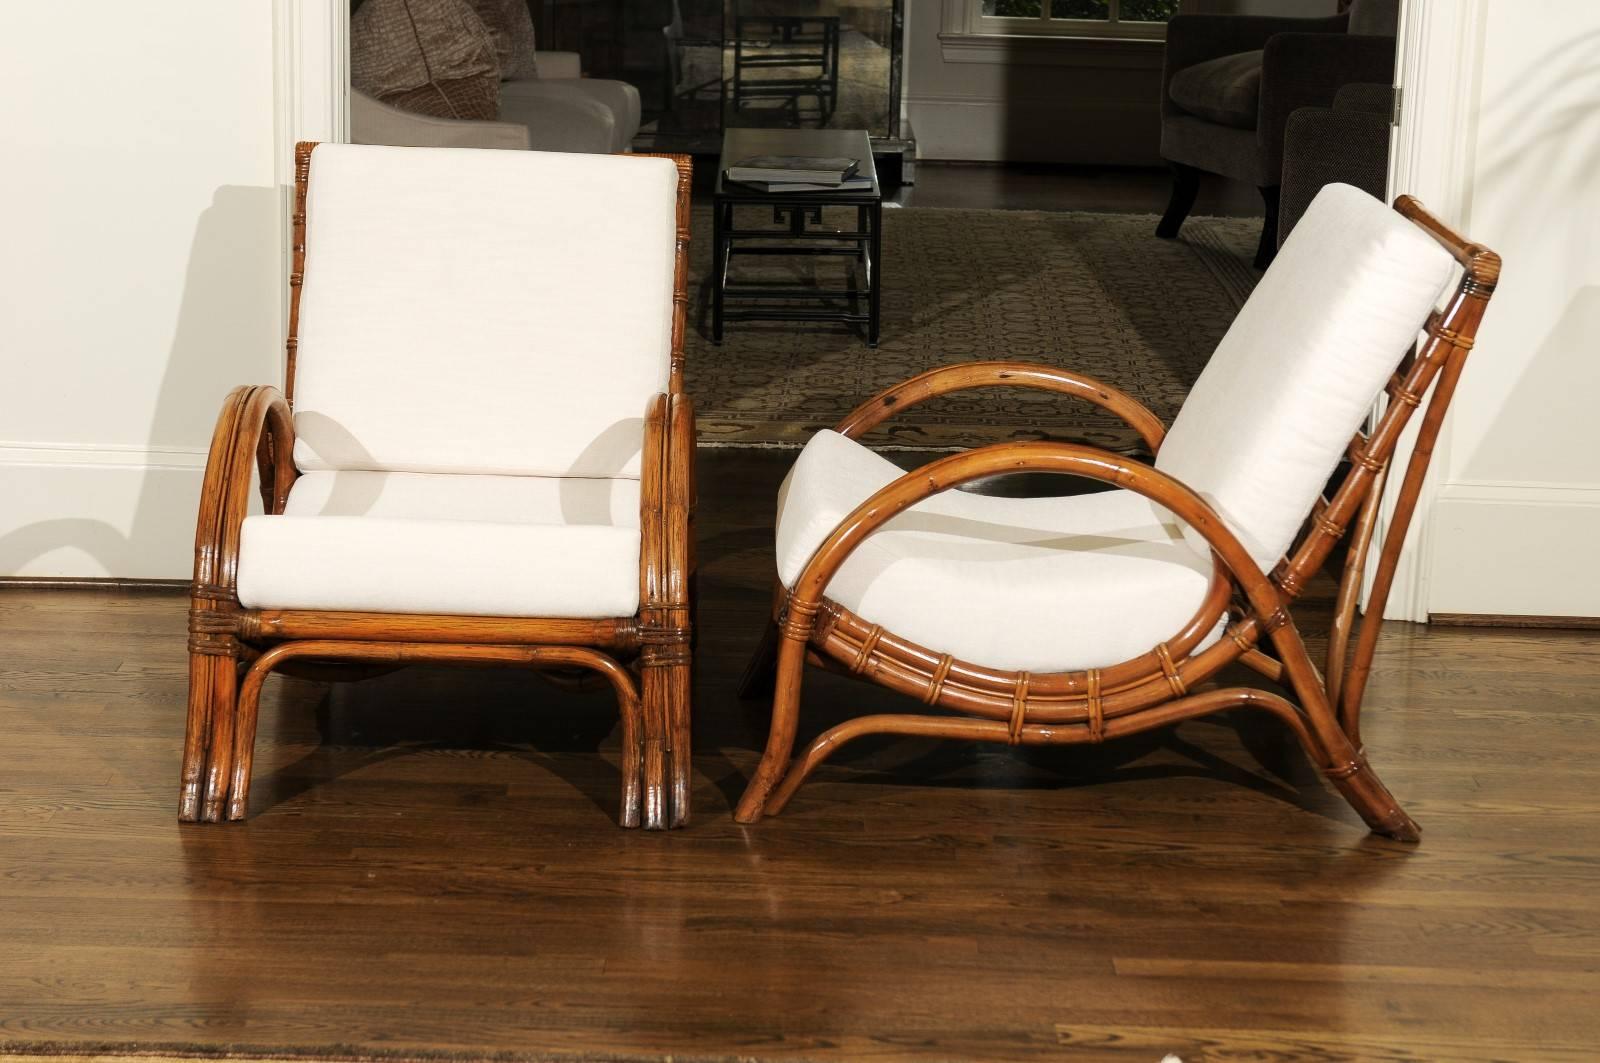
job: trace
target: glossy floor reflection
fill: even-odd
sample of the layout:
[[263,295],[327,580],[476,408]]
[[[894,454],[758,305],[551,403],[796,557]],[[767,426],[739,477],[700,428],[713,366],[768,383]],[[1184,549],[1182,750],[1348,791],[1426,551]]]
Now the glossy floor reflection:
[[[1268,719],[1206,720],[1095,749],[1017,751],[912,741],[862,741],[825,766],[782,816],[746,829],[728,817],[764,735],[765,709],[732,696],[767,605],[771,497],[790,457],[781,451],[702,452],[702,630],[693,824],[672,835],[622,831],[611,825],[617,781],[615,713],[605,696],[561,692],[522,672],[415,669],[341,687],[274,678],[264,709],[251,820],[234,826],[178,826],[174,806],[184,703],[184,598],[175,592],[0,590],[0,1052],[141,1051],[517,1059],[1018,1059],[1081,1051],[1075,1058],[1474,1059],[1581,1058],[1596,1039],[1600,911],[1600,772],[1591,756],[1600,714],[1600,635],[1392,627],[1385,633],[1366,718],[1369,754],[1426,832],[1415,850],[1372,838]],[[802,737],[894,696],[828,676],[808,685]]]

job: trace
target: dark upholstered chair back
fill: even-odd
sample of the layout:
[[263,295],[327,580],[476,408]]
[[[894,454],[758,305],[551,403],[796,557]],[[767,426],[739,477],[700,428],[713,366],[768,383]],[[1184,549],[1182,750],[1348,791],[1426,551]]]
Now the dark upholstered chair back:
[[1399,0],[1354,0],[1349,10],[1349,34],[1395,37],[1398,31]]

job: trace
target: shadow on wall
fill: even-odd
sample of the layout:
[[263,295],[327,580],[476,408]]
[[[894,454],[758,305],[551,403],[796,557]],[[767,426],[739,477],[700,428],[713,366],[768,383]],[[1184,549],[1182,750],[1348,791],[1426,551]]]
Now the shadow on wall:
[[[1483,189],[1513,180],[1520,170],[1536,170],[1540,194],[1520,196],[1520,203],[1530,216],[1517,221],[1541,222],[1534,211],[1559,210],[1587,192],[1600,165],[1600,110],[1594,102],[1600,89],[1600,32],[1591,32],[1560,42],[1511,80],[1512,87],[1484,105],[1478,120],[1478,129],[1495,131],[1487,141],[1480,134],[1476,184]],[[1546,101],[1565,98],[1566,104],[1551,108]]]
[[[192,544],[205,452],[223,396],[236,384],[276,379],[281,322],[280,190],[272,187],[223,186],[197,220],[170,347],[149,423],[147,464],[132,467],[97,464],[38,466],[34,497],[49,501],[24,506],[37,512],[82,507],[81,499],[99,497],[107,502],[96,511],[119,507],[128,515],[123,525],[92,517],[47,516],[0,535],[0,575],[48,575],[58,573],[60,564],[38,562],[62,549],[82,553],[101,571],[119,577],[188,578],[192,561]],[[126,285],[151,289],[148,298],[161,298],[164,278],[132,270],[121,279]],[[117,341],[108,341],[99,355],[105,359],[140,357]],[[123,400],[114,395],[99,395],[99,406],[108,408]],[[114,324],[101,322],[99,333],[114,337]]]
[[[1548,49],[1504,81],[1508,89],[1484,100],[1478,119],[1478,157],[1470,211],[1473,233],[1507,258],[1503,282],[1484,322],[1489,357],[1497,363],[1494,375],[1501,381],[1477,444],[1459,467],[1473,479],[1521,481],[1528,479],[1529,441],[1548,437],[1550,423],[1584,418],[1600,380],[1600,367],[1593,356],[1596,335],[1600,335],[1600,288],[1594,248],[1600,229],[1593,207],[1600,165],[1600,110],[1593,103],[1600,91],[1600,32],[1591,31],[1565,40],[1551,40]],[[1539,479],[1595,481],[1592,456],[1560,452],[1547,458]],[[1524,324],[1515,333],[1500,320],[1513,312]]]
[[[1489,353],[1490,358],[1505,355],[1522,359],[1515,385],[1500,392],[1493,417],[1485,427],[1475,448],[1461,467],[1473,479],[1518,482],[1535,480],[1592,482],[1596,479],[1594,451],[1546,455],[1541,469],[1530,475],[1528,456],[1530,450],[1542,451],[1547,444],[1551,414],[1561,419],[1561,406],[1569,406],[1574,412],[1588,405],[1600,389],[1600,365],[1594,357],[1596,337],[1600,337],[1600,285],[1578,288],[1541,343],[1529,335],[1527,347],[1497,339]],[[1492,319],[1497,309],[1492,303],[1487,316]]]

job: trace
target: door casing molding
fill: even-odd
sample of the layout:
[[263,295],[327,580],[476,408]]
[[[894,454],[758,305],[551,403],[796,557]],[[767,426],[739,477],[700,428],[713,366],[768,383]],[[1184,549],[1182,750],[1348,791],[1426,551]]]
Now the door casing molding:
[[346,142],[349,138],[348,100],[349,88],[349,0],[273,0],[274,66],[274,142],[275,178],[280,200],[281,295],[279,351],[284,351],[287,329],[289,290],[287,280],[291,266],[295,144],[301,141]]
[[348,141],[349,43],[348,0],[274,0],[276,51],[276,144],[282,184],[293,185],[294,144],[302,140],[342,142]]
[[[1440,218],[1459,229],[1469,230],[1479,79],[1488,0],[1403,0],[1399,25],[1396,80],[1401,105],[1391,140],[1388,192],[1390,199],[1405,192],[1415,196]],[[1431,533],[1434,506],[1450,459],[1451,418],[1447,417],[1437,440],[1429,472],[1425,479],[1385,613],[1385,618],[1427,622],[1429,606],[1428,580],[1435,545]],[[1387,482],[1376,533],[1380,538],[1388,533],[1401,479],[1392,475]],[[1399,445],[1391,468],[1402,471],[1411,451],[1418,423],[1414,421]],[[1367,577],[1369,585],[1375,569],[1375,558],[1369,558]]]

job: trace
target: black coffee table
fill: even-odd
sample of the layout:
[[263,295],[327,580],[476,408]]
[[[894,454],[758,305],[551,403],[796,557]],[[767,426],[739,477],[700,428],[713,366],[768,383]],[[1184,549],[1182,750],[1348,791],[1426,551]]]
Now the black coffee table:
[[[858,130],[801,130],[731,129],[725,133],[714,196],[712,340],[721,343],[726,320],[831,321],[865,325],[868,346],[876,347],[879,339],[882,194],[876,176],[868,133]],[[871,188],[847,192],[763,192],[722,178],[728,166],[758,154],[818,157],[852,157],[860,160],[857,176],[871,178]],[[847,256],[859,260],[867,283],[863,292],[854,281],[842,290],[812,287],[784,289],[739,283],[731,277],[733,261],[740,256]],[[855,207],[856,228],[849,230],[823,229],[821,207]],[[735,209],[740,208],[771,208],[774,228],[741,228],[735,220]]]

